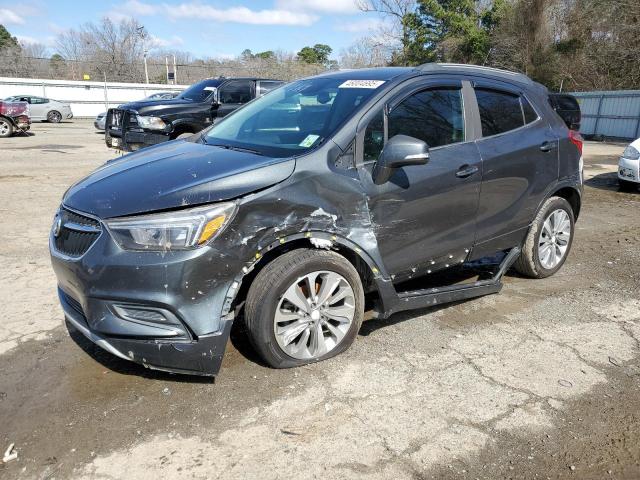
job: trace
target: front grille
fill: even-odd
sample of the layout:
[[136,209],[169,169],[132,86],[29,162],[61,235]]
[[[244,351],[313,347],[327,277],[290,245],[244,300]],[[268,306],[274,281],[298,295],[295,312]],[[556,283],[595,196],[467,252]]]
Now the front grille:
[[112,129],[116,130],[120,130],[122,126],[123,122],[124,111],[115,109],[114,108],[111,112],[111,120],[109,126]]
[[71,257],[79,257],[87,251],[99,236],[101,232],[101,228],[100,223],[96,220],[71,211],[64,208],[61,208],[56,218],[56,222],[60,221],[60,227],[57,236],[54,224],[54,239],[55,247],[57,251]]

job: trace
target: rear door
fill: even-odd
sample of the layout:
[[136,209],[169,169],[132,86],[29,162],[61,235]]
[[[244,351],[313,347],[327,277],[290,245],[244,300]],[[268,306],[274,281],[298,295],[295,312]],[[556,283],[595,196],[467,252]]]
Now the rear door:
[[[364,139],[358,140],[362,182],[369,200],[369,208],[380,252],[387,271],[398,280],[416,274],[439,270],[464,261],[473,244],[481,178],[481,160],[473,139],[473,127],[464,111],[466,92],[460,79],[448,81],[433,79],[420,81],[390,99],[384,107],[379,107],[364,129]],[[424,140],[430,147],[430,159],[426,165],[405,167],[396,170],[388,182],[382,185],[375,185],[371,178],[372,168],[386,141],[399,133]]]
[[543,119],[534,106],[533,99],[517,87],[505,83],[478,79],[474,84],[482,135],[477,144],[483,163],[483,176],[478,215],[477,245],[473,252],[476,258],[516,245],[523,239],[539,205],[558,178],[558,139],[553,133],[547,121]]
[[50,109],[50,104],[48,99],[40,97],[31,97],[31,104],[30,108],[33,116],[42,119],[46,119],[47,114]]
[[251,100],[255,97],[255,81],[251,80],[230,80],[222,85],[219,89],[218,95],[219,105],[217,106],[216,119],[220,119]]

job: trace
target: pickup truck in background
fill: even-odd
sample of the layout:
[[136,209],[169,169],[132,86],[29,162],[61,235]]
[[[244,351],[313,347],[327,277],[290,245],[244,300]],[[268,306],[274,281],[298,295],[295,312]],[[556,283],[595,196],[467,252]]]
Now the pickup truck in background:
[[206,79],[193,85],[182,92],[175,98],[167,100],[141,101],[124,104],[108,111],[105,124],[105,142],[108,147],[128,151],[135,151],[142,148],[196,133],[213,124],[236,109],[253,99],[261,96],[285,83],[279,80],[252,78],[220,78]]

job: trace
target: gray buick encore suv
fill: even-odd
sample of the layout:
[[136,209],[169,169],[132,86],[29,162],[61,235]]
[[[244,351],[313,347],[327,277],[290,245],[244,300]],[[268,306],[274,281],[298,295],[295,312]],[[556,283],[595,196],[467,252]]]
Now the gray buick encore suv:
[[[358,334],[365,310],[382,319],[396,312],[499,292],[503,274],[512,266],[525,277],[544,278],[559,270],[569,254],[582,197],[582,141],[553,110],[545,88],[520,74],[473,66],[430,64],[414,68],[381,68],[329,73],[289,83],[250,103],[197,135],[148,148],[108,163],[71,187],[64,195],[50,235],[50,251],[66,322],[112,354],[158,370],[205,375],[217,375],[234,318],[243,317],[250,341],[266,364],[280,369],[327,359],[347,349]],[[469,281],[458,281],[458,274],[476,271]]]

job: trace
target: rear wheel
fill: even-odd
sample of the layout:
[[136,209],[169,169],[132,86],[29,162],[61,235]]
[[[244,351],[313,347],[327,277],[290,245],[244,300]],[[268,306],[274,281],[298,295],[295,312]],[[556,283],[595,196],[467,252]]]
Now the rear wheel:
[[62,116],[60,112],[53,110],[47,113],[47,121],[51,123],[60,123],[62,120]]
[[562,197],[552,197],[544,202],[531,227],[524,244],[522,253],[513,266],[521,274],[531,278],[546,278],[557,272],[565,262],[572,244],[575,225],[574,213],[569,203]]
[[328,359],[344,351],[353,343],[362,322],[364,310],[364,294],[359,275],[351,263],[335,252],[306,249],[299,249],[282,255],[266,266],[255,278],[248,292],[245,311],[245,319],[251,343],[264,360],[273,368],[288,368]]
[[11,122],[5,118],[0,118],[0,137],[5,138],[10,137],[13,133],[13,126]]

